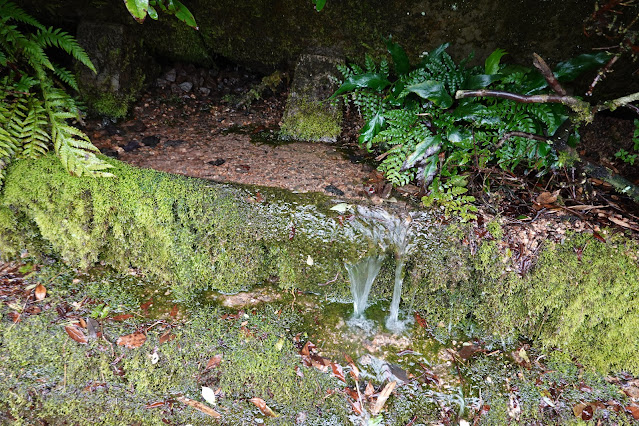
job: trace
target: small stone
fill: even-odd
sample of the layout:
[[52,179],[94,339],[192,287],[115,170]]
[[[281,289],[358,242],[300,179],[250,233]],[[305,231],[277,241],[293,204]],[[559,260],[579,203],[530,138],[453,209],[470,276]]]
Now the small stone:
[[168,140],[164,142],[164,146],[169,147],[175,147],[184,144],[186,141],[179,139],[175,140]]
[[201,94],[205,96],[209,96],[211,91],[211,89],[207,87],[201,87],[198,89]]
[[133,140],[123,147],[123,149],[125,152],[129,152],[137,149],[141,147],[140,143],[136,140]]
[[147,128],[147,127],[142,121],[138,120],[136,120],[126,125],[126,127],[129,131],[134,132],[144,132]]
[[206,162],[209,164],[213,166],[220,166],[224,164],[227,161],[221,158],[218,158],[218,159]]
[[343,196],[345,193],[337,187],[331,184],[329,184],[323,189],[327,192],[338,196]]
[[164,79],[170,82],[174,82],[176,81],[177,73],[176,69],[174,68],[172,68],[165,74]]
[[161,139],[157,136],[153,135],[151,136],[147,136],[142,139],[142,143],[146,146],[150,147],[154,147],[157,146]]
[[156,81],[156,86],[160,88],[165,88],[169,83],[168,81],[162,78],[157,78]]
[[103,154],[109,157],[117,159],[119,157],[119,153],[116,151],[112,149],[105,149],[101,150],[102,153]]
[[190,92],[193,86],[193,85],[191,82],[187,81],[181,83],[180,82],[179,87],[185,92]]

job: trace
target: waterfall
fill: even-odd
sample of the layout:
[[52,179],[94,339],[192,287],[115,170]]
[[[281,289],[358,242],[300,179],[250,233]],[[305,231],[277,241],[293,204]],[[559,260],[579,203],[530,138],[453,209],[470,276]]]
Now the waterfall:
[[[383,209],[358,206],[359,217],[356,226],[365,237],[377,244],[383,253],[393,250],[396,261],[393,292],[389,315],[386,322],[386,328],[398,333],[404,329],[404,322],[399,320],[399,310],[402,292],[405,257],[416,244],[415,228],[423,229],[425,228],[412,226],[414,219],[421,218],[420,213],[411,213],[400,215],[394,215]],[[384,256],[376,255],[364,258],[355,265],[346,265],[351,283],[355,312],[354,317],[362,317],[367,305],[368,298],[372,284],[380,269]],[[427,237],[424,233],[421,237]]]
[[351,291],[353,296],[354,313],[353,318],[362,318],[365,310],[368,305],[368,299],[372,285],[379,272],[384,256],[378,255],[362,258],[358,263],[351,265],[345,265],[349,275]]

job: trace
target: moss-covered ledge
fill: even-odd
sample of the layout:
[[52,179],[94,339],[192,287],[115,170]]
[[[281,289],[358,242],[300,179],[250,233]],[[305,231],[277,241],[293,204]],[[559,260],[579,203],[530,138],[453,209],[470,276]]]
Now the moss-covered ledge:
[[[329,209],[336,203],[319,194],[293,194],[275,189],[226,185],[149,170],[137,169],[112,159],[116,179],[77,178],[67,175],[55,157],[48,156],[35,160],[19,161],[9,170],[0,203],[0,250],[6,258],[25,248],[31,252],[52,253],[74,267],[85,268],[102,261],[120,271],[137,267],[152,277],[170,283],[178,299],[187,299],[204,290],[232,293],[268,281],[278,280],[280,288],[298,288],[314,291],[326,290],[336,297],[345,298],[349,292],[343,263],[354,261],[376,247],[358,236],[358,231],[348,223],[340,224],[339,213]],[[327,287],[318,286],[338,276],[337,280]]]

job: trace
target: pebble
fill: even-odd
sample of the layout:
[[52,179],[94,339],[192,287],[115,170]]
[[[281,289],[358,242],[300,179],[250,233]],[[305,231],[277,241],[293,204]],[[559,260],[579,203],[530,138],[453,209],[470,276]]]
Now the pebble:
[[151,135],[153,136],[147,136],[142,139],[142,143],[146,146],[150,147],[154,147],[157,146],[160,141],[159,137],[155,135]]
[[181,83],[180,82],[179,87],[185,92],[190,92],[193,86],[193,85],[191,82],[187,81]]

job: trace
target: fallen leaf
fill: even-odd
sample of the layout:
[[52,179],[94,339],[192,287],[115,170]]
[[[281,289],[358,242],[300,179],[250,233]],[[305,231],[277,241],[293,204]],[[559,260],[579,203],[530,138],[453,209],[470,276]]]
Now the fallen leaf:
[[374,393],[374,388],[370,381],[369,381],[366,386],[364,394],[367,398],[373,395]]
[[205,368],[205,370],[213,369],[216,368],[220,365],[222,358],[222,354],[218,354],[209,359],[209,360]]
[[421,327],[426,329],[427,327],[428,329],[428,324],[426,320],[422,318],[420,314],[417,312],[415,312],[414,315],[415,322]]
[[221,416],[219,413],[210,407],[199,402],[188,398],[183,396],[178,396],[177,400],[194,408],[212,417],[216,418],[220,418]]
[[143,345],[146,340],[146,336],[142,333],[136,332],[131,334],[119,337],[116,342],[117,345],[124,346],[130,349],[137,348]]
[[371,410],[371,415],[376,416],[381,411],[390,395],[398,382],[393,381],[388,383],[379,395],[377,399],[375,404]]
[[342,366],[336,363],[331,363],[331,365],[333,376],[346,383],[346,381],[344,375]]
[[119,314],[121,315],[116,315],[112,317],[110,317],[111,320],[118,321],[123,321],[127,319],[131,318],[134,316],[131,314]]
[[214,391],[210,387],[202,386],[201,389],[201,394],[205,401],[214,406],[216,405],[216,396]]
[[352,401],[351,404],[352,408],[356,415],[361,415],[362,413],[362,409],[361,405],[359,401]]
[[21,321],[21,314],[17,312],[13,311],[7,314],[12,321],[13,323],[17,323]]
[[272,417],[277,417],[278,415],[272,411],[272,410],[266,403],[263,399],[255,397],[248,400],[251,402],[258,407],[258,408],[265,416]]
[[346,203],[339,203],[329,209],[343,214],[344,213],[351,208],[351,205],[350,205]]
[[78,325],[74,324],[66,326],[65,325],[65,330],[69,336],[71,338],[75,341],[81,344],[87,344],[88,340],[86,336],[82,330]]
[[632,404],[634,405],[627,406],[626,409],[633,417],[635,420],[639,420],[639,406]]
[[306,261],[307,265],[312,266],[313,266],[314,262],[312,257],[309,254]]
[[176,336],[169,331],[168,331],[164,333],[159,337],[159,343],[162,344],[170,341],[176,338]]
[[558,197],[559,193],[560,190],[557,190],[552,193],[545,191],[538,195],[535,200],[536,203],[542,205],[552,204],[555,203]]
[[145,405],[146,410],[147,409],[151,409],[161,407],[165,405],[165,402],[163,401],[160,401],[152,403]]
[[47,291],[44,285],[40,284],[38,284],[35,289],[35,297],[37,301],[41,301],[42,300],[46,297]]

